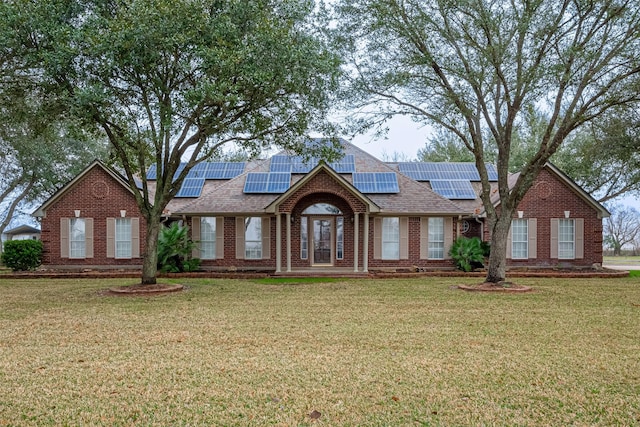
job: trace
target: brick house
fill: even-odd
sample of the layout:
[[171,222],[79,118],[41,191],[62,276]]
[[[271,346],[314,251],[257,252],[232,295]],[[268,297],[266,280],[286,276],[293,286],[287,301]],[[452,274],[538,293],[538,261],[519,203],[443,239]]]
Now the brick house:
[[[202,268],[208,270],[261,270],[281,273],[328,269],[356,272],[385,269],[453,268],[447,251],[457,236],[490,238],[478,193],[481,187],[474,164],[446,163],[385,163],[343,140],[344,156],[338,163],[313,162],[306,164],[301,157],[280,153],[268,159],[243,163],[202,163],[192,170],[176,197],[168,206],[167,221],[182,221],[189,226],[192,237],[198,244],[193,256],[202,259]],[[95,162],[43,204],[35,214],[42,218],[42,239],[45,246],[44,265],[54,268],[139,268],[144,250],[145,223],[140,218],[133,194],[121,176],[99,162]],[[519,207],[509,232],[508,266],[558,266],[589,267],[602,262],[602,218],[609,215],[608,211],[554,166],[548,164]],[[493,166],[487,165],[490,178],[495,183],[497,175]],[[147,175],[152,188],[156,172],[151,168]]]

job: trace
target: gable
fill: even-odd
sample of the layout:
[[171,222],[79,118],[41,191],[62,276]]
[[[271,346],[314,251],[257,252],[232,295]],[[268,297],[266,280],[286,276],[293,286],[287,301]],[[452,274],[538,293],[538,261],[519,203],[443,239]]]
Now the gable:
[[102,207],[108,209],[117,204],[130,204],[132,200],[135,204],[135,198],[131,190],[123,179],[96,160],[75,178],[60,189],[39,208],[34,212],[33,216],[45,217],[48,212],[64,210],[66,215],[74,216],[70,214],[76,210],[89,210],[93,211]]

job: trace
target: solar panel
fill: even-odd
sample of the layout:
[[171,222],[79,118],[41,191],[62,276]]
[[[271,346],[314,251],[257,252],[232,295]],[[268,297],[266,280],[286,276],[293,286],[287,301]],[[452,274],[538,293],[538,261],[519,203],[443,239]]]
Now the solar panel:
[[355,168],[355,157],[351,154],[346,154],[343,158],[336,162],[331,163],[330,165],[336,172],[341,173],[355,173],[356,169]]
[[357,189],[363,193],[398,193],[399,191],[397,176],[394,172],[366,172],[364,173],[353,173],[353,184]]
[[205,177],[199,178],[185,178],[181,187],[179,191],[177,192],[175,197],[178,198],[182,197],[185,198],[192,197],[196,198],[200,196],[203,187],[205,182]]
[[150,180],[156,180],[157,178],[157,168],[155,164],[154,164],[150,166],[147,172],[147,179]]
[[245,165],[245,162],[209,162],[205,163],[206,167],[206,171],[205,176],[206,179],[231,179],[243,173]]
[[270,167],[270,172],[291,172],[292,168],[292,162],[290,156],[282,155],[276,155],[271,158]]
[[[202,162],[195,165],[190,171],[187,176],[187,178],[200,178],[204,177],[206,179],[232,179],[244,172],[245,162]],[[147,179],[152,180],[157,180],[157,168],[155,164],[150,166],[147,172]],[[173,177],[178,177],[187,164],[183,162],[179,166]]]
[[[320,161],[316,158],[312,158],[306,159],[302,156],[298,156],[276,155],[271,158],[270,167],[270,172],[290,172],[296,174],[303,174],[307,173],[316,166]],[[330,167],[339,173],[355,173],[355,159],[354,155],[345,155],[343,158],[336,162],[329,163]]]
[[[398,164],[400,172],[413,179],[419,181],[444,180],[457,180],[480,181],[480,176],[474,163],[449,163],[427,162],[402,162]],[[489,181],[497,181],[497,172],[494,165],[490,164],[485,164],[487,170]]]
[[451,199],[467,199],[472,200],[478,198],[469,180],[431,180],[430,183],[433,190],[434,191],[444,197]]
[[248,173],[245,180],[244,193],[283,193],[290,187],[291,173],[270,172],[268,173],[264,173]]
[[208,163],[204,162],[196,164],[196,165],[191,169],[187,175],[187,178],[205,178],[208,167]]

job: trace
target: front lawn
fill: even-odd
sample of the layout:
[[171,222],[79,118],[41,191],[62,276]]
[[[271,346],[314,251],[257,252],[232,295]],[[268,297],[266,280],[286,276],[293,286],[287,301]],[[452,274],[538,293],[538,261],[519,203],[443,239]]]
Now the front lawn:
[[329,426],[470,425],[640,425],[640,276],[617,279],[517,279],[518,283],[537,289],[527,295],[471,293],[450,289],[455,283],[474,283],[479,279],[429,278],[374,280],[355,279],[295,284],[244,280],[182,280],[189,287],[185,292],[151,297],[119,297],[102,295],[100,289],[125,284],[122,280],[0,280],[0,425],[46,425],[325,425]]

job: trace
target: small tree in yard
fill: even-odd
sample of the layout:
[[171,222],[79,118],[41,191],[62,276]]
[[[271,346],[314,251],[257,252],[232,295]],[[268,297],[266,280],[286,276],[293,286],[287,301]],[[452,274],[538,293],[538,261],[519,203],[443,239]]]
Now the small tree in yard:
[[[8,22],[0,29],[2,42],[21,52],[27,64],[21,71],[48,91],[56,94],[59,102],[90,128],[99,130],[109,141],[115,162],[123,169],[147,225],[146,252],[143,256],[142,284],[156,284],[157,260],[157,243],[162,213],[178,191],[190,170],[197,164],[215,154],[225,143],[234,142],[255,154],[274,144],[300,152],[303,148],[302,137],[310,128],[325,132],[331,93],[336,90],[339,62],[311,27],[314,3],[306,0],[125,0],[116,2],[68,0],[52,2],[5,1],[2,8]],[[156,165],[157,176],[154,192],[150,189],[144,173],[151,165]],[[323,145],[308,154],[326,157],[333,147]],[[138,173],[142,180],[140,191],[137,182]],[[184,160],[187,167],[178,170]]]

